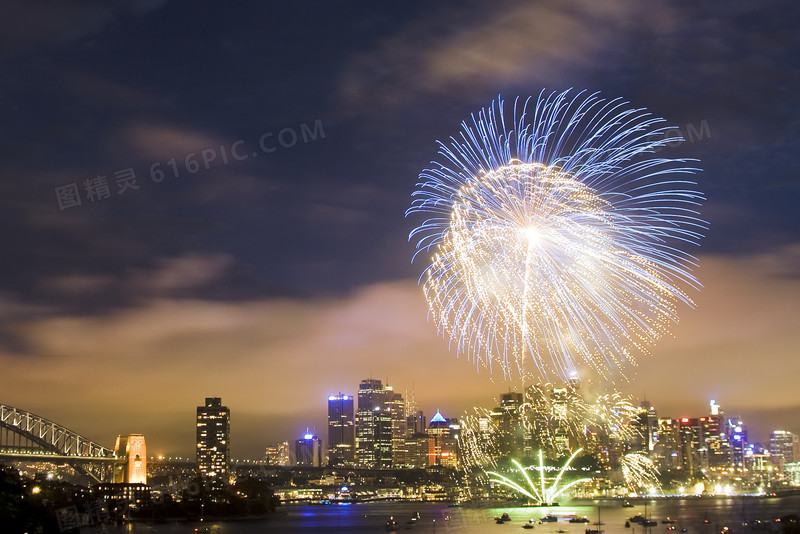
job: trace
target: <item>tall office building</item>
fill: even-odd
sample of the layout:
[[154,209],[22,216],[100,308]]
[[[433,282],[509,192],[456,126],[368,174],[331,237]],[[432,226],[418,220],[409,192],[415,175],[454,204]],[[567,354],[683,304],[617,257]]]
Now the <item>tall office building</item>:
[[641,451],[646,454],[650,455],[653,451],[658,441],[658,419],[656,410],[649,401],[643,400],[640,404],[640,410],[637,418],[638,424],[642,434]]
[[138,483],[147,484],[146,450],[145,439],[143,435],[139,434],[133,434],[129,436],[118,436],[115,443],[114,454],[117,458],[124,459],[123,463],[115,464],[113,475],[113,482],[118,483],[126,483],[133,484]]
[[770,435],[770,442],[769,449],[771,456],[779,457],[782,464],[800,461],[800,439],[796,434],[783,430],[775,430]]
[[394,392],[392,386],[387,385],[385,388],[385,407],[389,412],[391,420],[392,433],[392,465],[396,467],[405,465],[405,451],[406,428],[407,426],[405,401],[400,393]]
[[709,468],[723,468],[727,466],[730,460],[730,444],[727,438],[726,431],[724,424],[723,413],[720,406],[712,399],[709,404],[709,414],[706,419],[706,444],[708,451]]
[[296,456],[296,465],[301,466],[307,466],[320,467],[322,464],[322,441],[315,435],[308,433],[302,438],[296,441],[296,446],[295,450]]
[[652,457],[651,458],[661,472],[668,472],[682,468],[683,464],[683,460],[679,425],[677,420],[669,418],[660,418],[658,421],[658,440],[654,448]]
[[267,446],[265,453],[265,457],[267,465],[282,466],[290,466],[291,462],[289,444],[286,440],[273,446]]
[[[571,447],[570,442],[570,429],[566,421],[560,418],[551,418],[549,422],[552,428],[553,442],[554,450],[552,454],[557,457],[569,455]],[[553,388],[550,395],[552,405],[555,412],[563,414],[569,413],[570,404],[574,401],[576,388],[570,387],[564,387],[562,388]]]
[[230,446],[229,442],[230,428],[230,410],[225,406],[221,406],[221,398],[206,398],[204,406],[197,406],[196,452],[197,464],[199,472],[212,488],[222,488],[228,484],[230,455],[229,454]]
[[431,438],[425,433],[415,433],[405,439],[404,448],[405,446],[405,467],[414,468],[423,468],[429,465],[431,449]]
[[407,411],[406,424],[406,437],[410,437],[415,434],[424,434],[427,426],[427,421],[423,412],[419,410]]
[[358,399],[358,408],[355,418],[356,435],[355,444],[355,458],[357,466],[367,468],[388,468],[392,466],[392,421],[390,411],[386,409],[386,393],[380,380],[368,379],[362,381],[359,386]]
[[329,466],[354,466],[355,444],[354,407],[354,396],[341,394],[328,396],[328,434]]
[[[500,456],[518,458],[524,455],[526,438],[526,434],[520,409],[523,403],[523,393],[510,392],[501,395],[500,405],[491,412],[491,416],[498,430],[498,447]],[[533,421],[534,427],[537,421]]]
[[429,443],[430,439],[426,432],[427,424],[427,420],[421,410],[418,410],[412,396],[407,408],[406,425],[406,433],[404,443],[404,459],[403,466],[413,468],[422,468],[428,466],[429,456]]
[[691,476],[695,476],[695,470],[699,471],[701,468],[698,464],[698,454],[697,450],[700,439],[700,434],[699,419],[684,417],[678,420],[678,428],[681,451],[682,469]]
[[441,413],[437,410],[436,414],[432,417],[425,433],[429,436],[429,444],[428,465],[439,465],[454,468],[458,468],[458,438],[460,431],[460,426],[457,420],[444,418]]
[[744,463],[745,451],[747,447],[747,429],[739,416],[727,417],[727,429],[726,433],[730,448],[730,461],[733,467],[738,468],[744,468]]

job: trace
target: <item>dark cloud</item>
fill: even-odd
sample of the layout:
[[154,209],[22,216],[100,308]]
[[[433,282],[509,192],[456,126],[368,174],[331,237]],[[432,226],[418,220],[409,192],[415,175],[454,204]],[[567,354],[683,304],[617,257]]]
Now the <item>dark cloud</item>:
[[341,93],[343,99],[363,109],[365,102],[379,106],[406,105],[409,101],[408,93],[451,96],[468,88],[468,94],[475,95],[510,86],[545,87],[564,82],[574,71],[592,70],[605,56],[628,43],[628,30],[634,23],[645,25],[656,35],[665,33],[677,23],[670,6],[665,3],[646,6],[624,1],[597,2],[573,0],[568,2],[505,2],[489,5],[474,3],[469,10],[458,6],[440,7],[410,24],[401,31],[387,36],[375,49],[357,56],[344,72]]
[[90,0],[68,0],[57,2],[41,0],[8,0],[3,7],[4,16],[0,22],[0,49],[6,55],[22,55],[59,45],[66,45],[81,38],[97,33],[120,16],[143,14],[162,5],[165,0],[116,0],[112,1]]

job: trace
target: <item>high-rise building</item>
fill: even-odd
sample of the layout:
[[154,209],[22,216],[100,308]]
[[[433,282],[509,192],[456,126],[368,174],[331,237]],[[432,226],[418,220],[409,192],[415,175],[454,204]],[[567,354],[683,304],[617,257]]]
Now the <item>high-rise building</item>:
[[384,406],[386,392],[380,379],[369,379],[361,380],[357,396],[358,398],[358,411],[365,410],[371,411],[376,408]]
[[391,419],[392,465],[396,467],[405,465],[405,443],[407,422],[406,417],[405,401],[400,393],[394,392],[392,386],[387,385],[385,388],[385,407],[388,411]]
[[322,464],[322,441],[316,436],[310,433],[306,433],[303,438],[296,441],[296,446],[295,450],[296,456],[296,465],[301,466],[307,466],[320,467]]
[[427,421],[422,411],[417,409],[412,399],[409,403],[406,420],[406,434],[404,442],[405,456],[403,466],[411,468],[421,468],[428,465],[429,442],[430,438],[426,433]]
[[355,450],[354,405],[353,396],[341,394],[328,396],[328,434],[329,466],[354,466]]
[[458,468],[458,435],[460,428],[457,420],[444,418],[438,410],[431,419],[426,432],[430,438],[429,443],[429,452],[428,465],[439,465],[447,467]]
[[[550,453],[557,457],[569,455],[571,447],[570,444],[569,425],[562,418],[552,418],[549,422],[552,428],[553,444],[554,450]],[[568,413],[570,402],[574,397],[575,389],[571,387],[562,387],[560,388],[553,388],[550,393],[551,402],[555,411],[563,414]]]
[[654,450],[655,446],[658,441],[658,416],[655,408],[648,400],[643,400],[640,404],[639,421],[640,427],[642,431],[644,439],[642,444],[644,453],[650,455]]
[[498,431],[498,445],[500,456],[518,458],[524,455],[526,442],[526,434],[520,409],[523,403],[523,393],[510,392],[501,395],[500,405],[491,412],[491,416]]
[[702,441],[701,429],[698,418],[689,418],[685,417],[678,420],[678,427],[681,450],[682,468],[683,470],[693,476],[702,469],[698,450]]
[[368,468],[388,468],[392,466],[392,422],[391,413],[386,408],[386,393],[380,380],[368,379],[362,381],[359,386],[358,399],[358,408],[356,413],[355,422],[356,437],[355,442],[355,458],[357,466]]
[[129,436],[117,436],[114,451],[114,455],[118,458],[124,461],[114,465],[113,483],[142,484],[147,484],[146,448],[144,435],[138,434],[133,434]]
[[291,462],[289,444],[286,440],[276,445],[267,447],[265,453],[265,457],[267,465],[282,466],[290,466]]
[[670,418],[660,418],[658,421],[658,440],[654,448],[653,454],[651,458],[658,469],[662,472],[667,472],[683,468],[681,441],[678,421]]
[[230,410],[225,406],[221,405],[221,398],[206,398],[204,405],[197,407],[196,450],[197,465],[200,473],[212,488],[221,488],[228,485],[230,456],[230,445],[229,441],[230,431]]
[[430,444],[431,439],[426,433],[415,433],[405,439],[405,445],[406,454],[405,459],[405,466],[411,468],[423,468],[429,465]]
[[727,427],[726,434],[730,448],[730,462],[734,468],[744,468],[744,463],[745,451],[747,447],[747,429],[739,416],[727,417]]
[[711,429],[711,422],[708,416],[704,416],[696,419],[697,423],[697,443],[696,445],[697,465],[701,471],[710,468],[710,451],[708,447]]
[[409,410],[406,420],[407,421],[406,428],[406,436],[410,437],[415,434],[424,434],[426,429],[427,423],[424,413],[420,410]]
[[724,425],[723,413],[720,406],[712,399],[709,404],[709,414],[706,419],[706,427],[705,435],[708,452],[708,459],[709,467],[714,468],[723,468],[728,466],[730,459],[730,444],[727,438]]
[[782,430],[775,430],[770,435],[769,451],[771,455],[778,458],[782,464],[791,463],[800,461],[800,437],[788,431]]

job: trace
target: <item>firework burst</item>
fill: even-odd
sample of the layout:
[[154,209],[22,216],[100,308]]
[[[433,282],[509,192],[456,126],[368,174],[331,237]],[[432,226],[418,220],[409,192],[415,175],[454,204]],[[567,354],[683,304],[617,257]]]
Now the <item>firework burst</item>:
[[514,103],[512,113],[506,114],[501,98],[463,124],[460,136],[440,145],[441,160],[422,173],[408,214],[423,213],[429,217],[410,234],[420,251],[434,253],[420,280],[438,330],[463,354],[490,367],[496,361],[507,375],[513,370],[526,373],[526,360],[541,378],[565,378],[588,368],[604,376],[627,367],[677,322],[677,303],[694,304],[684,288],[700,286],[690,271],[695,260],[682,249],[699,242],[704,225],[697,212],[703,199],[687,176],[696,171],[686,160],[657,157],[653,154],[666,145],[683,139],[667,134],[672,130],[659,119],[618,99],[609,101],[582,92],[570,99],[569,91]]
[[499,430],[490,410],[475,406],[473,413],[464,415],[460,420],[461,431],[458,454],[460,463],[468,473],[474,467],[483,468],[487,466],[497,467],[497,460],[501,454],[501,448],[498,442]]
[[533,467],[525,468],[516,460],[512,460],[513,464],[524,477],[527,487],[499,473],[492,471],[486,473],[492,477],[490,481],[507,487],[542,505],[549,505],[555,503],[556,499],[567,490],[581,483],[588,482],[591,478],[580,478],[562,486],[559,485],[565,472],[569,467],[572,461],[583,449],[577,449],[561,468],[550,486],[546,487],[545,469],[542,451],[538,452],[539,463],[538,467],[539,475],[538,487],[531,479],[527,471]]
[[647,456],[636,453],[630,453],[623,456],[620,462],[621,469],[626,486],[632,491],[643,490],[647,491],[651,488],[661,488],[658,478],[658,470],[653,463]]
[[[502,407],[494,411],[480,407],[476,407],[460,419],[461,433],[459,444],[459,458],[465,469],[495,467],[499,458],[508,455],[501,442],[518,433],[519,444],[514,449],[542,449],[551,457],[563,455],[575,447],[588,448],[593,437],[600,436],[603,440],[610,437],[622,441],[629,440],[637,431],[632,423],[639,413],[628,397],[617,392],[595,395],[586,394],[576,387],[555,387],[551,384],[538,383],[526,388],[520,405],[507,414]],[[515,429],[508,427],[510,421],[511,426],[518,425]]]

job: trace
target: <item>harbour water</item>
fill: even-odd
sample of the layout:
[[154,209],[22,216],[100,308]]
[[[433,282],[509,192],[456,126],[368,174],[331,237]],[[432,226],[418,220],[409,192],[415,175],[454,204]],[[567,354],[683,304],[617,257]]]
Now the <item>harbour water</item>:
[[[430,503],[389,502],[323,506],[293,505],[281,507],[281,513],[268,519],[232,521],[207,521],[203,523],[172,522],[160,523],[133,523],[105,530],[112,533],[172,534],[182,533],[193,534],[196,528],[213,534],[257,534],[264,533],[285,534],[297,532],[322,533],[371,533],[386,532],[386,522],[391,517],[397,520],[397,534],[476,534],[485,532],[522,531],[522,526],[532,520],[536,521],[533,532],[540,534],[584,534],[587,529],[600,529],[607,534],[719,534],[727,527],[726,534],[752,534],[780,532],[780,525],[775,519],[792,514],[800,514],[800,496],[783,497],[720,497],[652,499],[631,501],[634,507],[624,508],[619,500],[575,501],[554,507],[469,508]],[[636,522],[625,528],[626,520],[638,514],[645,515],[658,524],[646,529]],[[539,523],[539,518],[551,513],[559,518],[556,522]],[[587,517],[590,523],[569,523],[570,517]],[[506,512],[511,520],[497,524],[494,518]],[[412,522],[412,517],[418,511],[420,518]],[[668,518],[674,519],[676,523],[662,523]],[[596,525],[598,518],[602,525]]]

